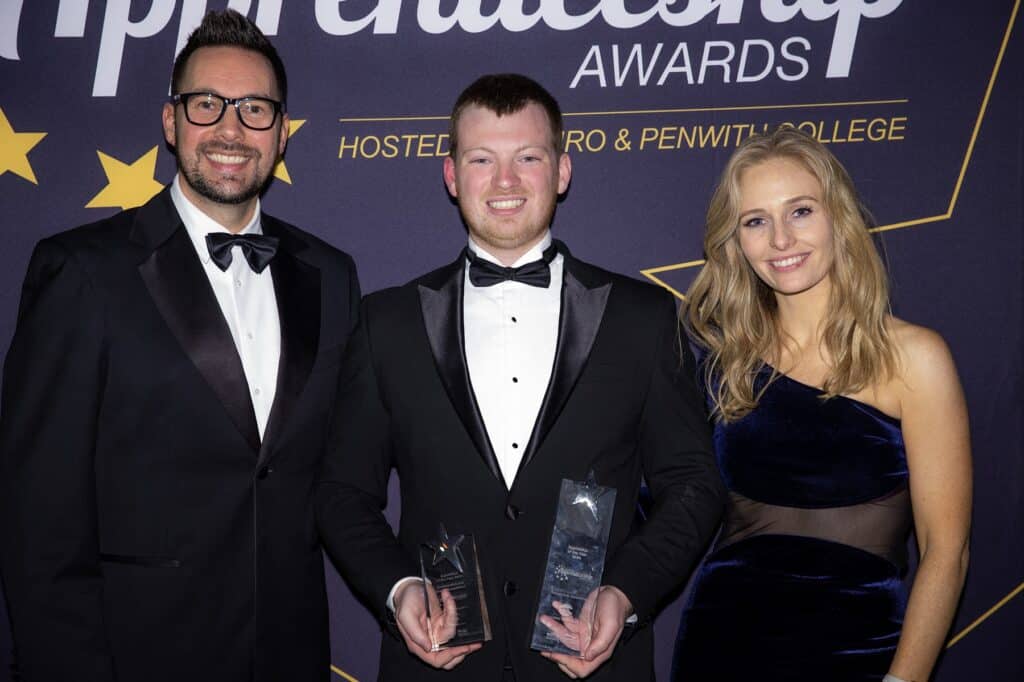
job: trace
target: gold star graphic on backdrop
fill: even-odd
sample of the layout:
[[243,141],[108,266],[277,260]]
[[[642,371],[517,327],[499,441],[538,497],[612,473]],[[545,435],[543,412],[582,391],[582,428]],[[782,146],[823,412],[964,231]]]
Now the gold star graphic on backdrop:
[[[291,185],[292,182],[283,158],[276,163],[273,176]],[[304,119],[294,119],[289,121],[289,130],[288,135],[289,139],[307,121]]]
[[97,153],[109,183],[86,204],[86,208],[95,208],[118,207],[124,210],[142,205],[163,189],[162,185],[154,179],[155,167],[159,147],[155,146],[129,165],[98,150]]
[[38,186],[38,182],[28,159],[28,153],[48,134],[44,132],[15,132],[4,113],[0,107],[0,176],[9,171]]

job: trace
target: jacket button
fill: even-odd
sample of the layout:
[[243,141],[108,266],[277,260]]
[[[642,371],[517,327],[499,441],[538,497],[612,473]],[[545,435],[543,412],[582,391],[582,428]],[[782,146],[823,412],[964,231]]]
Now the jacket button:
[[273,470],[265,466],[260,468],[257,474],[257,478],[261,480],[266,479],[269,473]]
[[517,592],[518,588],[515,582],[511,581],[505,581],[503,588],[504,594],[508,597],[513,596]]
[[522,513],[520,509],[514,505],[508,504],[505,511],[506,519],[515,521],[520,515]]

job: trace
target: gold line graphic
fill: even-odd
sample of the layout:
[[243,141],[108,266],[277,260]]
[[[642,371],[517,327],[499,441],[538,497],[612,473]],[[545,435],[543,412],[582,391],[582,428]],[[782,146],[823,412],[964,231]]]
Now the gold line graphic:
[[815,108],[829,108],[846,107],[862,105],[903,104],[909,103],[909,99],[891,99],[889,100],[873,100],[817,103],[795,104],[751,105],[720,107],[703,107],[637,110],[603,111],[566,113],[564,117],[581,116],[639,115],[679,113],[716,112],[763,110],[771,110]]
[[662,266],[641,270],[641,274],[669,291],[675,296],[681,300],[685,300],[685,296],[662,280],[654,275],[658,273],[700,266],[704,264],[705,259],[698,259],[676,264]]
[[1021,0],[1017,0],[1014,4],[992,72],[984,94],[983,98],[954,189],[946,212],[940,215],[901,222],[875,228],[874,232],[880,232],[914,226],[949,219],[953,214],[967,169],[972,156],[976,140],[986,112],[989,101],[1006,49],[1020,5]]
[[[1021,0],[1016,0],[1013,7],[983,98],[948,207],[944,214],[908,220],[876,227],[871,232],[883,232],[946,220],[952,217],[966,172],[973,155],[974,146],[987,110],[988,103],[998,75],[1006,49],[1021,2]],[[666,289],[681,300],[685,300],[685,296],[655,275],[659,273],[703,265],[704,260],[692,260],[686,262],[641,270],[640,273],[656,284]],[[910,100],[878,100],[878,103],[906,102]],[[866,104],[871,102],[861,102]]]
[[946,645],[946,649],[950,648],[1012,599],[1024,590],[1024,581],[987,611],[953,637]]
[[946,215],[951,215],[958,198],[964,176],[973,151],[977,136],[981,126],[995,81],[999,71],[1020,5],[1020,0],[1015,1],[1011,14],[997,57],[982,103],[959,176]]
[[380,117],[370,117],[338,118],[339,122],[346,123],[384,122],[422,121],[441,120],[449,120],[449,115],[441,116],[402,116]]
[[[795,104],[756,105],[654,109],[622,110],[581,112],[565,112],[562,117],[644,115],[682,113],[715,112],[820,108],[828,108],[909,103],[909,99],[889,99],[887,100],[873,100]],[[339,122],[348,123],[418,121],[447,120],[450,116],[407,116],[339,118]]]
[[350,682],[359,682],[357,679],[351,676],[332,664],[330,667],[331,672]]
[[644,272],[653,274],[671,270],[679,269],[701,265],[705,262],[702,258],[698,260],[688,261],[683,263],[652,268],[642,271]]

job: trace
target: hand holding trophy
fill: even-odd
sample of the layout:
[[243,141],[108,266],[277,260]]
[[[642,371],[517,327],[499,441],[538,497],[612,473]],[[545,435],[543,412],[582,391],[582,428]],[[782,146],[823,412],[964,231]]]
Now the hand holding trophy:
[[601,582],[616,494],[615,489],[599,486],[592,471],[586,481],[562,480],[531,647],[553,662],[571,679],[586,677],[602,665],[611,655],[623,629],[625,620],[632,612],[632,605],[624,593],[614,586],[602,586]]
[[435,594],[436,604],[432,607],[433,619],[428,614],[428,601],[418,581],[412,581],[400,587],[395,597],[395,618],[397,627],[410,653],[435,668],[451,669],[461,663],[465,656],[479,649],[481,644],[469,644],[462,646],[435,649],[433,642],[450,637],[446,632],[453,631],[457,611],[450,593],[443,591],[439,596]]
[[451,669],[491,638],[491,634],[474,540],[471,535],[450,535],[441,523],[438,537],[422,544],[420,550],[421,581],[411,581],[400,587],[394,599],[396,624],[410,652],[433,667]]

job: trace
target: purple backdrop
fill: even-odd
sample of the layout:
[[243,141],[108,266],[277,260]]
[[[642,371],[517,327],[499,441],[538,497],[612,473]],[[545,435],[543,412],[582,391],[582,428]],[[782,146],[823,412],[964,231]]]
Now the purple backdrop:
[[[290,72],[293,131],[287,157],[265,199],[267,210],[319,234],[355,256],[365,291],[399,283],[453,258],[465,236],[440,179],[447,111],[459,90],[481,72],[521,71],[551,88],[567,113],[567,146],[574,159],[574,182],[556,217],[556,233],[584,258],[682,292],[696,272],[703,212],[715,177],[740,135],[786,121],[813,131],[845,161],[878,222],[893,277],[896,314],[940,331],[954,350],[970,406],[976,483],[971,571],[948,649],[935,680],[1024,680],[1024,654],[1018,645],[1024,624],[1024,565],[1021,348],[1024,166],[1020,0],[960,3],[913,0],[667,1],[663,0],[345,0],[176,1],[2,0],[0,4],[0,215],[4,215],[0,281],[0,349],[9,343],[27,257],[38,238],[143,202],[174,176],[173,158],[162,142],[159,116],[176,47],[206,9],[233,7],[253,17],[278,45]],[[331,571],[333,660],[336,679],[370,680],[376,676],[377,626]],[[680,606],[677,600],[658,618],[658,675],[665,680]],[[0,630],[0,664],[10,661],[9,633]]]

